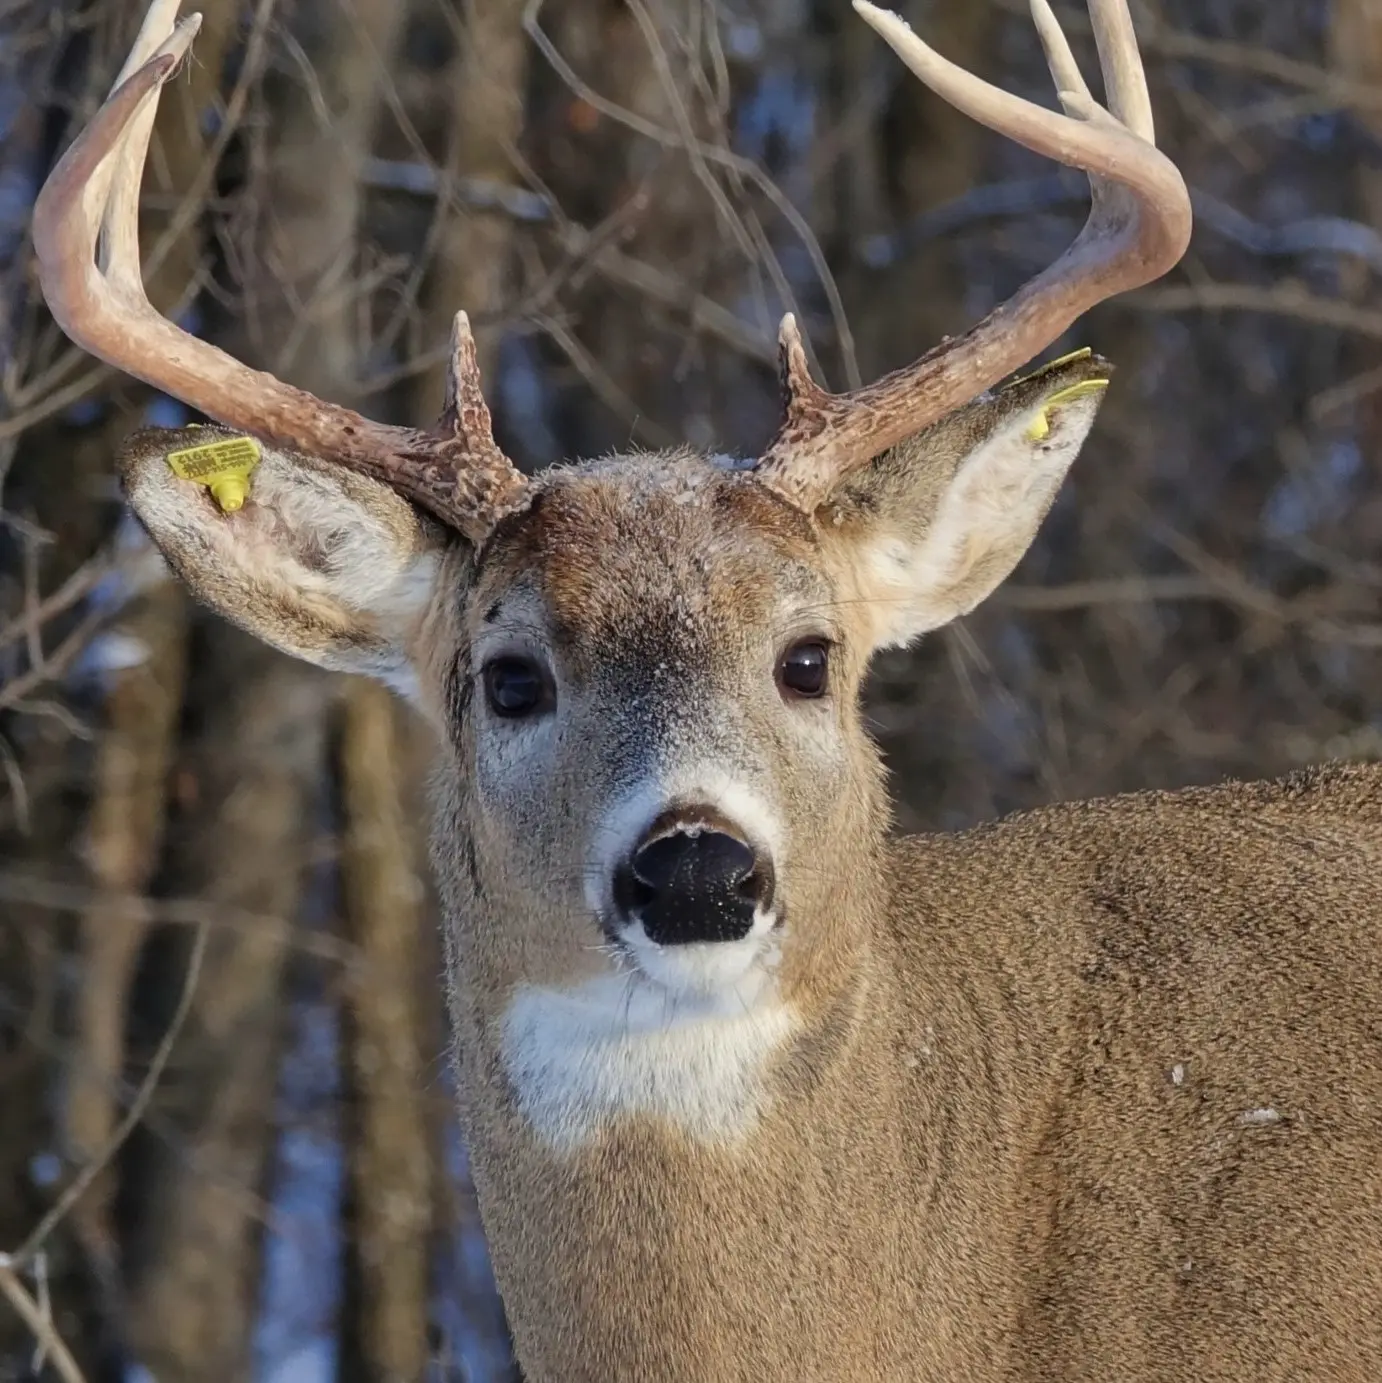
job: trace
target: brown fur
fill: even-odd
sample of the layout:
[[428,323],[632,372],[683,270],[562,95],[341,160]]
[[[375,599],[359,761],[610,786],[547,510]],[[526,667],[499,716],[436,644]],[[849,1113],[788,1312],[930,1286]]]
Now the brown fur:
[[[341,480],[336,509],[294,499],[292,458],[268,457],[272,482],[242,514],[222,516],[165,471],[149,446],[130,462],[131,496],[197,591],[278,644],[334,665],[393,658],[374,644],[392,626],[446,743],[434,853],[445,896],[462,1109],[486,1229],[523,1367],[533,1383],[879,1379],[1030,1383],[1375,1379],[1382,1354],[1382,767],[1330,767],[1280,781],[1051,807],[959,835],[892,840],[882,771],[857,707],[870,652],[983,597],[1016,560],[1054,492],[1000,460],[990,489],[975,457],[1012,422],[1013,401],[1000,395],[958,415],[847,483],[813,524],[755,484],[690,455],[617,459],[545,476],[530,509],[506,520],[479,553],[438,538],[371,482]],[[759,1111],[741,1136],[638,1113],[607,1119],[577,1147],[555,1148],[520,1110],[503,1049],[505,1014],[523,986],[573,986],[611,971],[583,887],[590,830],[655,751],[725,766],[768,798],[785,828],[777,867],[784,910],[778,984],[797,1024],[765,1060]],[[486,721],[476,681],[482,659],[512,643],[540,648],[555,670],[560,717],[546,730],[507,731]],[[772,680],[783,641],[818,630],[836,639],[829,698],[786,708]],[[957,476],[978,477],[976,507],[950,519],[963,542],[911,567],[879,565],[878,543],[922,555]],[[1031,448],[1031,467],[1082,439],[1061,417]],[[357,572],[338,570],[343,533],[355,534]],[[274,514],[299,526],[265,556]],[[416,561],[432,573],[425,597],[408,604]]]
[[871,927],[863,911],[847,968],[818,977],[809,1025],[776,1070],[774,1111],[754,1141],[734,1151],[707,1150],[648,1124],[613,1130],[595,1151],[555,1160],[516,1118],[485,1032],[484,1005],[463,981],[457,993],[468,1130],[487,1233],[528,1378],[565,1380],[984,1379],[1057,1383],[1158,1380],[1373,1380],[1382,1351],[1382,767],[1353,767],[1260,784],[1051,807],[966,834],[874,845],[894,898]]

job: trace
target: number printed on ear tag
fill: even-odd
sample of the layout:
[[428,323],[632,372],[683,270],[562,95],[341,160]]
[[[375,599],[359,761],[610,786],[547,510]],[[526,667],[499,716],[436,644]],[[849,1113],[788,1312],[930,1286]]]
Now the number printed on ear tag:
[[166,459],[170,468],[180,478],[208,486],[214,499],[223,512],[233,512],[241,508],[250,491],[250,474],[261,459],[260,445],[251,437],[236,437],[181,450],[169,454]]
[[1026,435],[1030,441],[1040,441],[1048,435],[1051,426],[1049,416],[1051,410],[1085,396],[1101,392],[1109,386],[1109,380],[1096,378],[1081,381],[1051,395],[1044,403],[1041,410],[1027,427]]

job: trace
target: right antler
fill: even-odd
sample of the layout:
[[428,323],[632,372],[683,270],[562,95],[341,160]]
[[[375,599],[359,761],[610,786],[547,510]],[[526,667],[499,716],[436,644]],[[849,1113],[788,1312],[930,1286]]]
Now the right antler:
[[478,543],[502,515],[522,505],[529,483],[496,445],[480,385],[474,342],[464,312],[455,318],[445,412],[436,430],[428,431],[379,424],[246,366],[162,317],[151,305],[143,288],[138,241],[139,187],[161,88],[188,50],[200,26],[200,15],[192,14],[174,25],[179,0],[152,0],[138,37],[109,98],[51,173],[34,206],[33,233],[42,290],[54,318],[70,338],[88,352],[234,429],[329,460],[383,481]]
[[1181,259],[1192,227],[1189,195],[1178,169],[1156,148],[1146,82],[1125,0],[1088,0],[1110,108],[1099,107],[1088,90],[1047,0],[1029,2],[1065,115],[1061,115],[997,89],[933,52],[900,18],[863,0],[853,0],[854,7],[930,89],[975,120],[1039,153],[1089,174],[1094,202],[1084,229],[1065,254],[965,335],[942,343],[912,364],[859,391],[830,395],[812,381],[793,317],[784,317],[779,337],[784,401],[784,420],[756,467],[759,480],[811,513],[841,477],[962,405],[1035,357],[1096,303],[1161,277]]

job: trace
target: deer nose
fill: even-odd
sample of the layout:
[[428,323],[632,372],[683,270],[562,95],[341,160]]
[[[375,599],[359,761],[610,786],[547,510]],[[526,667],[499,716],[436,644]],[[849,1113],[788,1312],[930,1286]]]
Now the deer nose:
[[653,828],[616,873],[615,900],[628,919],[641,921],[648,939],[662,946],[740,940],[752,929],[756,912],[770,904],[774,885],[771,867],[745,840],[727,830],[695,821]]

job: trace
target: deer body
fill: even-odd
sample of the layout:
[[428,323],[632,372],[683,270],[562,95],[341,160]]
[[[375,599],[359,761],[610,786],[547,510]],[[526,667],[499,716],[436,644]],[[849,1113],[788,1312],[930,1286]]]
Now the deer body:
[[[811,381],[792,319],[781,329],[784,421],[758,461],[737,466],[687,451],[607,458],[524,478],[494,444],[464,314],[457,318],[450,399],[432,432],[384,427],[249,371],[152,314],[139,283],[136,188],[156,96],[196,29],[155,0],[123,81],[50,178],[35,210],[35,241],[52,312],[78,342],[204,410],[225,426],[136,434],[119,461],[129,500],[173,567],[205,602],[295,656],[384,678],[416,699],[440,737],[434,859],[443,889],[462,1111],[485,1225],[522,1365],[533,1383],[818,1379],[945,1381],[1372,1380],[1382,1353],[1382,768],[1324,768],[1280,782],[1053,807],[958,836],[893,840],[882,768],[858,704],[870,657],[971,611],[1021,559],[1093,423],[1110,366],[1085,351],[992,390],[1095,301],[1163,274],[1185,250],[1190,206],[1181,178],[1156,148],[1131,26],[1122,0],[1090,4],[1111,109],[1095,106],[1043,0],[1031,1],[1067,115],[1017,102],[944,63],[889,14],[854,3],[923,80],[975,117],[1092,176],[1091,220],[1064,257],[973,330],[856,395],[829,396]],[[217,491],[216,457],[238,467]]]
[[748,1137],[707,1140],[661,1119],[611,1118],[559,1153],[526,1122],[508,1087],[497,1016],[462,964],[455,1008],[474,1168],[501,1287],[529,1376],[558,1379],[1152,1379],[1373,1378],[1382,1349],[1382,1065],[1378,1058],[1382,987],[1382,771],[1357,768],[1175,795],[1142,795],[1035,812],[964,835],[874,843],[895,895],[835,982],[810,995],[798,1030],[762,1071],[764,1112]]
[[[492,570],[541,571],[545,600],[593,662],[571,678],[613,681],[596,717],[626,733],[633,749],[608,741],[610,773],[580,773],[589,726],[573,725],[571,779],[559,770],[532,783],[532,815],[496,822],[485,809],[471,707],[450,718],[455,761],[435,850],[451,920],[453,999],[467,1140],[500,1285],[528,1375],[538,1379],[1033,1379],[1248,1378],[1302,1365],[1301,1339],[1320,1378],[1365,1378],[1382,1340],[1382,769],[1336,769],[1291,780],[1050,808],[959,836],[892,840],[878,759],[843,706],[844,763],[763,788],[763,810],[780,814],[777,861],[788,930],[769,985],[701,996],[670,993],[599,951],[567,880],[599,872],[582,854],[566,858],[550,823],[582,809],[619,820],[623,794],[650,760],[723,801],[726,781],[771,781],[749,751],[772,727],[716,704],[716,683],[739,680],[744,653],[729,633],[755,624],[743,585],[698,574],[691,555],[716,551],[720,507],[638,501],[597,476],[545,497],[542,515],[491,554]],[[661,667],[680,692],[640,713],[630,687],[656,688]],[[513,832],[532,838],[546,869],[515,870]],[[618,534],[601,529],[602,513],[636,515]],[[603,554],[598,591],[580,577]]]

